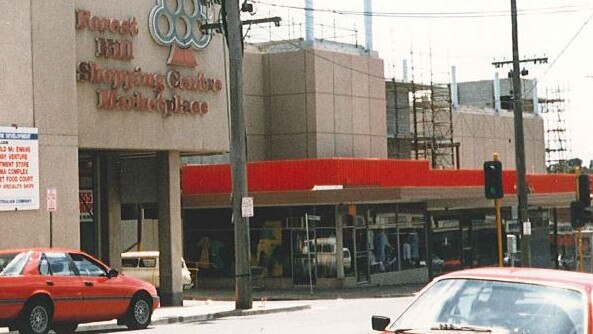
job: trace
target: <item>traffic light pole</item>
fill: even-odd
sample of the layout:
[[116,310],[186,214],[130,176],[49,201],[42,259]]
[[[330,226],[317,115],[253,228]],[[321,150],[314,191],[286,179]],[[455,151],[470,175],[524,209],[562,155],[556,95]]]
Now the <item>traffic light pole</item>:
[[[523,124],[523,106],[521,88],[518,43],[518,35],[517,12],[516,0],[511,0],[512,36],[513,71],[512,75],[513,85],[514,130],[515,134],[515,154],[517,181],[518,211],[518,218],[519,226],[523,227],[524,222],[528,220],[528,202],[526,182],[526,175],[525,154]],[[522,264],[527,267],[531,267],[531,256],[530,235],[523,233],[523,228],[520,228],[522,235],[521,242]]]
[[582,238],[582,227],[578,227],[577,232],[577,237],[578,257],[578,272],[583,272],[583,257]]
[[[497,236],[498,250],[498,266],[503,268],[503,261],[502,230],[501,207],[501,199],[495,199],[494,201],[496,213]],[[493,161],[499,161],[499,157],[498,153],[493,153]]]
[[500,199],[496,199],[494,200],[496,212],[497,235],[498,243],[498,265],[499,267],[503,267],[503,256],[502,235],[502,229],[501,208],[501,201]]

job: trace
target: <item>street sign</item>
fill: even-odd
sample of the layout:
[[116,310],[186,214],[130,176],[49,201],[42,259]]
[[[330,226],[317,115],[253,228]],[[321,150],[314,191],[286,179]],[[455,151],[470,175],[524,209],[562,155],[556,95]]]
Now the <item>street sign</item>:
[[253,217],[254,215],[254,206],[253,197],[243,197],[242,200],[242,217],[246,218],[249,217]]
[[47,211],[52,212],[58,211],[57,210],[57,189],[55,188],[48,188],[47,191]]
[[532,233],[531,222],[528,221],[523,223],[523,235],[531,235]]
[[317,215],[308,215],[308,220],[311,221],[321,221],[321,217]]

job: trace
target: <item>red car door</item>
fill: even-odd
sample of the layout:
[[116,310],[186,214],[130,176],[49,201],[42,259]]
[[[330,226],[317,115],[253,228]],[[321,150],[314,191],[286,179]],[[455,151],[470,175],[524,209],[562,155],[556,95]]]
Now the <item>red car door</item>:
[[110,277],[108,273],[108,268],[104,265],[90,257],[82,253],[70,252],[69,255],[76,267],[84,286],[84,297],[85,309],[90,320],[94,321],[107,320],[121,317],[126,313],[131,299],[131,295],[127,290],[120,277]]
[[69,257],[63,252],[46,252],[41,255],[39,262],[39,270],[40,278],[45,284],[45,289],[49,292],[54,303],[54,311],[53,322],[75,322],[84,321],[85,317],[83,310],[84,306],[83,293],[83,285],[81,279],[77,275],[73,264]]

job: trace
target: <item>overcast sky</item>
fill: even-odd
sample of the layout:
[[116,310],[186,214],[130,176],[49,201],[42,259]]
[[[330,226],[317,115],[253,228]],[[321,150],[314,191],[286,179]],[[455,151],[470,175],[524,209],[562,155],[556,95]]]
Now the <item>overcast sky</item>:
[[[373,0],[373,12],[380,14],[373,17],[374,48],[385,61],[386,77],[402,78],[402,59],[408,59],[408,65],[414,64],[415,81],[430,82],[431,71],[434,81],[448,82],[451,65],[457,66],[457,81],[492,79],[495,71],[491,61],[511,59],[511,34],[510,1],[494,0]],[[550,63],[541,65],[525,64],[530,73],[528,78],[537,78],[539,82],[539,97],[546,97],[546,89],[560,89],[565,91],[564,97],[568,100],[566,118],[570,151],[567,157],[579,157],[588,165],[593,158],[593,78],[587,78],[593,75],[593,22],[586,23],[593,15],[593,2],[584,0],[517,0],[519,11],[519,50],[521,57],[547,56]],[[314,0],[317,38],[333,39],[334,34],[343,42],[364,44],[363,19],[363,0]],[[275,40],[303,35],[298,26],[305,21],[303,9],[286,7],[304,7],[304,0],[256,0],[257,17],[276,15],[283,17],[283,26],[279,28],[253,27],[249,33],[251,41],[266,41],[271,38]],[[507,77],[508,68],[499,69],[500,77]],[[349,11],[353,13],[332,13],[323,10]],[[358,38],[354,38],[354,29],[358,30]],[[383,16],[379,13],[389,13]]]

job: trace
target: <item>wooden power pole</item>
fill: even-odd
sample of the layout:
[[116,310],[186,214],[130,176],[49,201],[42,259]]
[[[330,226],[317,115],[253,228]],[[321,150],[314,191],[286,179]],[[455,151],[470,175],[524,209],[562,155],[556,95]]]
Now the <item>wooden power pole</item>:
[[517,9],[516,0],[511,0],[512,34],[512,45],[513,67],[512,75],[513,89],[513,97],[515,144],[515,152],[517,183],[518,209],[518,223],[523,234],[521,240],[522,266],[531,266],[531,258],[530,233],[523,233],[523,223],[527,221],[528,217],[528,202],[526,182],[525,148],[524,141],[523,116],[523,106],[520,77],[520,66],[518,46],[518,36]]
[[249,219],[242,216],[242,199],[247,196],[246,140],[245,135],[244,100],[243,73],[243,53],[242,30],[238,0],[224,0],[227,39],[229,51],[229,76],[231,132],[231,140],[230,155],[232,174],[232,220],[234,227],[235,251],[235,309],[252,309],[252,293],[250,265]]

